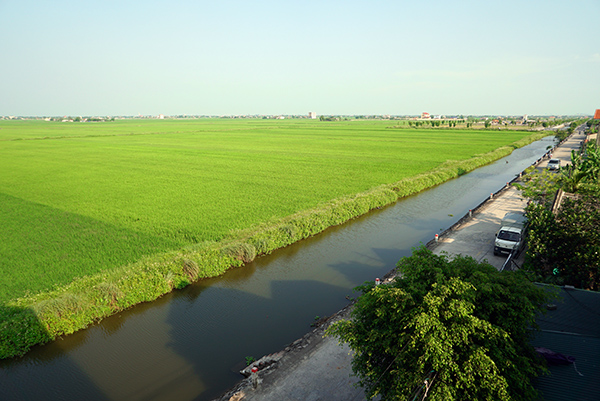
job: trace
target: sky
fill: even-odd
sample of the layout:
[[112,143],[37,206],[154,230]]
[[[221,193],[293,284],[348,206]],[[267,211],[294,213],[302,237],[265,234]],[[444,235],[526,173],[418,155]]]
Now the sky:
[[0,115],[34,116],[199,115],[293,114],[344,115],[371,114],[414,115],[424,112],[446,115],[557,115],[592,114],[600,105],[600,0],[409,1],[355,0],[334,1],[148,0],[76,0],[0,0]]

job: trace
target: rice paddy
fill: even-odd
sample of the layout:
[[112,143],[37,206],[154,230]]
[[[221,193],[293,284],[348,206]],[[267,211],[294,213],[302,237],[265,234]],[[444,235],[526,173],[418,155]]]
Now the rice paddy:
[[320,122],[301,120],[128,120],[99,123],[66,123],[39,121],[9,121],[0,123],[0,232],[3,239],[0,251],[2,281],[0,301],[66,284],[76,278],[134,262],[142,257],[205,241],[220,241],[233,231],[245,229],[315,207],[327,201],[413,176],[435,168],[448,160],[464,160],[514,142],[528,135],[524,132],[482,132],[455,130],[388,129],[390,121]]
[[193,120],[123,120],[99,123],[66,123],[43,121],[0,121],[0,359],[23,354],[34,345],[83,328],[102,318],[142,302],[150,301],[200,278],[218,275],[230,268],[368,212],[458,176],[509,154],[513,150],[547,134],[543,133],[449,129],[390,129],[390,121],[346,121],[197,119]]

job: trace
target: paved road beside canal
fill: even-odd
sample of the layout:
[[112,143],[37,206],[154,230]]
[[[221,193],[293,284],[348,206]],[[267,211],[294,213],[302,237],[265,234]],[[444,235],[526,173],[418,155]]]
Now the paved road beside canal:
[[[521,197],[520,192],[512,186],[497,194],[478,208],[471,218],[466,218],[447,232],[445,235],[441,236],[438,243],[430,243],[430,247],[436,255],[445,252],[451,255],[457,255],[470,256],[479,261],[487,260],[493,266],[500,269],[507,258],[493,255],[493,250],[495,235],[505,214],[509,212],[523,212],[527,202]],[[563,166],[571,162],[571,151],[579,149],[585,137],[583,131],[579,129],[563,143],[552,151],[552,158],[561,160]],[[546,169],[549,159],[544,159],[537,164],[538,169]],[[524,258],[524,251],[515,262],[520,266]]]
[[[520,192],[515,187],[511,187],[499,194],[493,199],[485,203],[473,214],[472,218],[466,219],[464,223],[456,227],[446,235],[442,236],[438,243],[430,246],[435,254],[446,252],[451,256],[460,254],[464,256],[470,256],[480,262],[485,260],[496,268],[500,269],[506,260],[506,256],[496,256],[493,252],[495,235],[505,214],[509,212],[522,212],[527,202],[520,196]],[[516,262],[520,265],[524,253],[521,253],[520,257]]]
[[[506,257],[493,255],[495,235],[505,214],[509,212],[523,212],[527,202],[521,197],[520,192],[516,188],[511,186],[497,194],[478,208],[471,218],[466,218],[451,229],[444,235],[440,237],[439,242],[429,244],[434,253],[439,254],[444,251],[450,255],[457,255],[470,256],[479,261],[487,260],[493,266],[500,269],[506,260]],[[574,134],[558,147],[552,151],[552,158],[561,160],[563,166],[571,162],[571,151],[579,149],[585,136],[582,130],[577,130]],[[544,159],[537,164],[538,169],[546,169],[549,159]],[[520,266],[524,258],[524,251],[515,262]]]
[[[226,401],[342,401],[365,400],[363,388],[353,386],[358,380],[351,376],[352,351],[346,346],[340,346],[335,338],[323,337],[324,330],[330,322],[348,317],[350,308],[348,307],[322,326],[309,333],[284,352],[275,369],[266,368],[259,375],[261,381],[255,390],[249,380],[242,381],[238,386],[219,400]],[[504,214],[508,212],[522,211],[526,203],[515,188],[510,187],[494,195],[493,199],[489,200],[476,209],[471,217],[462,219],[460,223],[442,235],[438,243],[429,244],[430,248],[436,253],[444,251],[451,255],[459,254],[471,256],[480,261],[486,260],[499,269],[506,259],[493,254],[494,235]],[[585,135],[578,131],[555,151],[552,157],[561,159],[563,165],[570,161],[570,151],[578,148]],[[543,160],[537,167],[546,168],[547,160]]]

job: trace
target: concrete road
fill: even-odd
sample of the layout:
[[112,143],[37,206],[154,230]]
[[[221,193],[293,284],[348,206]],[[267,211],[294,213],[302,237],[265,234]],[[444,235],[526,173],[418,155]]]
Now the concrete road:
[[364,392],[361,388],[354,385],[358,380],[352,376],[351,364],[352,360],[352,352],[347,345],[339,345],[337,339],[323,336],[325,330],[332,322],[348,318],[351,307],[339,313],[328,323],[316,329],[299,340],[299,346],[287,351],[280,361],[275,369],[268,369],[260,372],[260,382],[255,389],[248,378],[237,387],[219,400],[226,401],[349,401],[366,399]]
[[[573,134],[572,136],[559,146],[552,152],[552,158],[561,160],[561,166],[571,163],[571,153],[573,150],[577,150],[581,148],[581,144],[586,138],[583,128],[579,127]],[[549,160],[547,158],[538,165],[539,169],[546,168]]]
[[[445,235],[441,237],[438,243],[430,246],[435,254],[445,252],[451,255],[459,255],[470,256],[479,261],[485,260],[496,268],[500,269],[506,260],[506,256],[494,256],[493,250],[495,235],[505,214],[509,212],[523,212],[527,202],[521,196],[519,191],[513,187],[510,187],[482,205],[472,216],[459,226],[455,227]],[[579,149],[581,142],[586,139],[583,130],[578,129],[574,134],[552,151],[552,158],[560,159],[563,166],[571,161],[571,151]],[[544,159],[538,164],[537,169],[547,169],[548,159]],[[524,258],[524,251],[515,262],[520,266]]]
[[352,372],[351,366],[352,356],[350,349],[346,346],[341,347],[335,338],[328,337],[322,339],[318,347],[305,355],[298,361],[289,361],[286,369],[293,373],[287,375],[279,369],[270,375],[263,378],[257,389],[247,390],[244,400],[269,401],[320,401],[337,400],[341,401],[366,400],[363,389],[354,387],[357,379],[351,376]]
[[[474,213],[472,218],[440,238],[438,244],[429,246],[435,254],[446,253],[451,256],[460,254],[464,256],[470,256],[480,262],[485,260],[496,268],[500,269],[506,260],[506,256],[497,256],[493,254],[495,235],[505,214],[509,212],[522,212],[527,202],[520,196],[520,192],[515,187],[511,187],[486,203]],[[519,266],[523,258],[523,253],[516,261]]]

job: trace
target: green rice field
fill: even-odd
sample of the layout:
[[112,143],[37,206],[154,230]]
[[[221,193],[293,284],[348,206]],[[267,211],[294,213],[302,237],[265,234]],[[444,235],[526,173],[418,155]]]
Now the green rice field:
[[142,258],[209,241],[221,241],[242,230],[273,222],[300,211],[316,208],[330,200],[362,192],[434,169],[448,162],[466,160],[530,136],[527,132],[412,129],[391,129],[391,121],[242,120],[238,119],[150,120],[136,119],[97,123],[68,123],[41,121],[0,121],[0,298],[1,302],[65,285],[80,277],[97,274],[136,262]]

